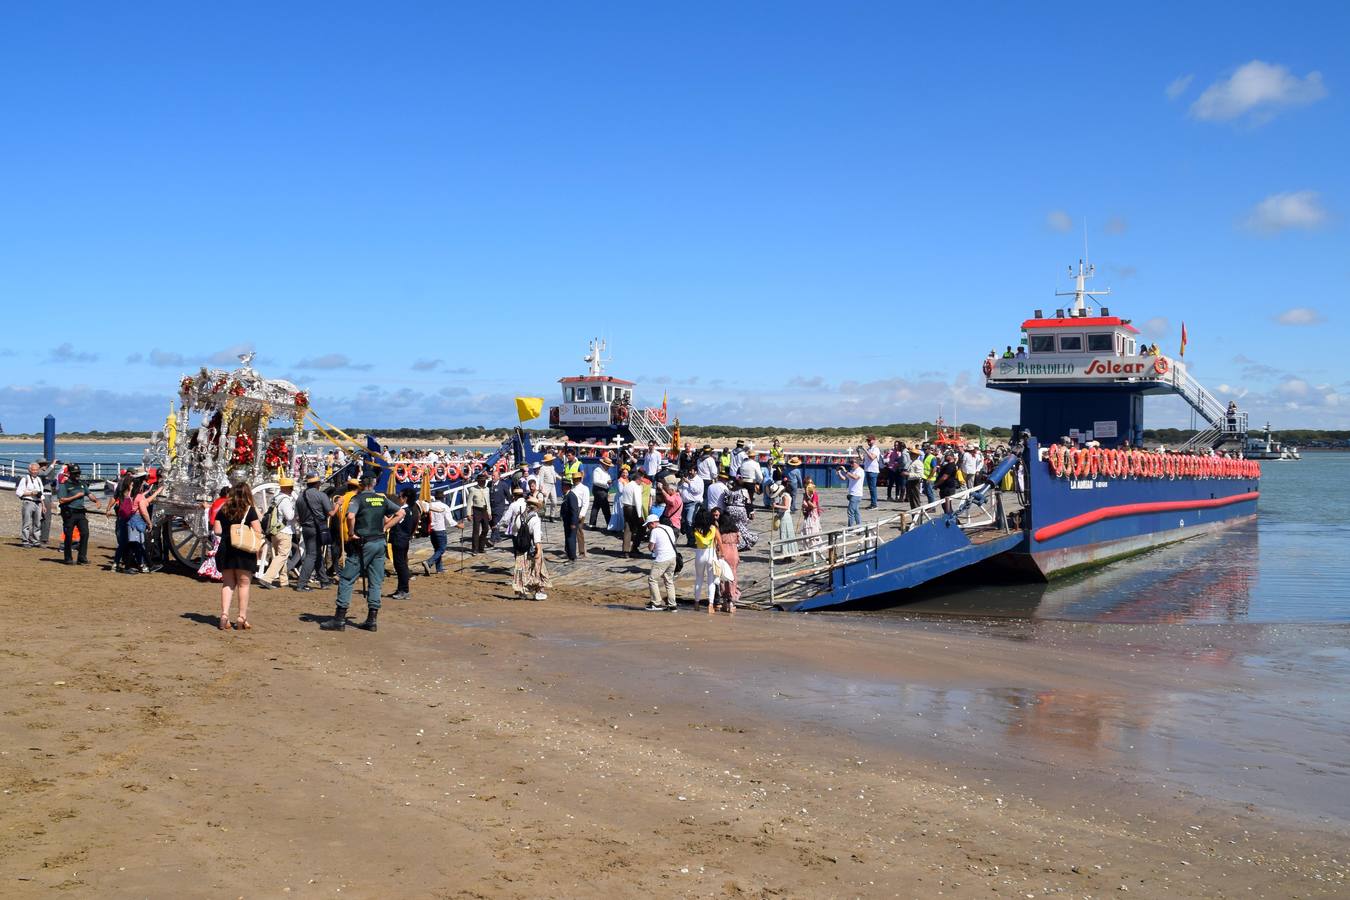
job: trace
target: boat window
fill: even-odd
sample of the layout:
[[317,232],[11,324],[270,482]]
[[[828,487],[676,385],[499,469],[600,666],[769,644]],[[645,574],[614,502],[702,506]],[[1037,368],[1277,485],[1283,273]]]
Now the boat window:
[[1030,351],[1033,353],[1047,353],[1055,351],[1055,343],[1053,335],[1030,335]]
[[573,387],[569,386],[565,388],[565,398],[566,402],[574,402],[575,398],[575,392]]
[[1083,340],[1082,335],[1061,335],[1059,338],[1059,348],[1060,352],[1081,352],[1083,348]]
[[604,393],[604,400],[608,401],[612,401],[613,397],[613,389],[612,385],[606,385],[603,387]]
[[580,386],[576,388],[576,402],[586,402],[588,398],[588,388],[585,386]]
[[1114,335],[1110,333],[1097,333],[1087,335],[1089,352],[1099,352],[1106,353],[1113,352],[1115,348],[1114,343]]

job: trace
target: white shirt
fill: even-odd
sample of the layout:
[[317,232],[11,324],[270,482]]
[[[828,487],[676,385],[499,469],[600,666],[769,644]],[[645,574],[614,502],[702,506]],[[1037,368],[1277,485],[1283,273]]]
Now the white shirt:
[[730,455],[731,469],[734,472],[739,472],[741,465],[747,457],[746,451],[740,447],[732,450]]
[[706,494],[706,503],[709,510],[716,509],[724,509],[725,497],[729,489],[726,484],[719,480],[713,482],[708,488]]
[[597,489],[608,488],[612,480],[608,470],[602,466],[597,466],[591,470],[592,486]]
[[641,487],[640,483],[635,480],[631,480],[621,488],[621,501],[622,505],[640,508],[642,496]]
[[281,532],[293,534],[297,532],[295,497],[282,493],[275,499],[282,523]]
[[968,451],[963,455],[962,464],[962,472],[968,475],[976,474],[980,471],[981,465],[979,454],[975,451]]
[[646,473],[649,477],[654,477],[661,468],[662,458],[660,451],[653,449],[648,451],[644,459],[643,468]]
[[748,457],[741,463],[738,473],[740,478],[752,484],[760,484],[763,480],[763,469],[759,462],[752,457]]
[[533,545],[540,546],[542,542],[542,533],[541,529],[540,516],[536,514],[527,516],[524,523],[532,537]]
[[503,515],[503,519],[506,524],[506,533],[510,535],[514,535],[520,519],[523,515],[526,509],[526,500],[523,496],[513,499],[506,509]]
[[450,508],[444,502],[437,500],[430,503],[428,510],[430,514],[430,530],[444,532],[451,526],[455,524]]
[[42,479],[38,476],[33,476],[26,474],[19,479],[15,492],[19,497],[36,501],[41,500],[44,490]]
[[653,561],[658,563],[672,560],[677,556],[672,536],[672,531],[669,526],[654,524],[650,531],[650,542]]
[[703,479],[696,474],[684,481],[680,482],[679,494],[686,507],[692,504],[703,502],[705,492]]
[[591,490],[583,483],[577,483],[572,488],[572,493],[577,496],[579,507],[578,515],[580,519],[584,520],[588,514],[591,503]]
[[713,455],[709,454],[703,457],[698,463],[696,468],[699,476],[703,479],[706,484],[711,484],[716,480],[718,472],[718,465],[716,460]]
[[547,493],[553,492],[557,481],[557,472],[552,463],[542,464],[537,474],[537,477],[540,488]]
[[870,473],[879,473],[880,469],[880,463],[881,451],[878,445],[874,444],[864,449],[864,471]]
[[857,477],[847,477],[847,492],[850,497],[862,497],[863,493],[863,484],[864,480],[861,472],[856,472],[853,470],[847,470],[850,476],[857,475]]

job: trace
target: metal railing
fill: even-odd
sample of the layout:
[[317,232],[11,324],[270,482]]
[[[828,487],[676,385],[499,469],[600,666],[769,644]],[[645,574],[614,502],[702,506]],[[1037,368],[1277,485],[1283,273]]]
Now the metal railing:
[[[925,524],[951,516],[962,529],[984,528],[996,525],[1000,518],[997,511],[986,508],[991,494],[996,506],[1001,505],[1001,496],[992,483],[985,483],[957,491],[948,498],[941,499],[870,522],[811,535],[770,541],[769,568],[769,603],[775,604],[783,592],[779,584],[796,584],[807,589],[823,580],[827,588],[834,570],[874,555],[881,543]],[[952,509],[950,515],[945,511],[949,503]],[[883,532],[894,530],[893,534],[883,536]]]
[[[79,465],[83,475],[88,481],[105,480],[116,480],[122,470],[127,469],[135,469],[140,466],[140,462],[128,463],[81,463],[77,461],[69,462],[62,460],[62,465],[73,464]],[[25,461],[11,459],[8,463],[0,463],[0,475],[11,479],[15,479],[25,474],[31,460]]]

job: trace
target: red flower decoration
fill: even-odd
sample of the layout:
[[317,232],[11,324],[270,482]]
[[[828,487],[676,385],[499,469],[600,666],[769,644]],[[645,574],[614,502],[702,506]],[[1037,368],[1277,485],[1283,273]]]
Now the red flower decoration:
[[299,408],[306,408],[309,402],[307,392],[303,391],[300,391],[295,394],[294,401],[295,405]]
[[268,468],[279,468],[288,465],[290,460],[290,448],[283,437],[274,437],[270,441],[264,457],[264,461]]
[[185,375],[180,384],[180,394],[187,395],[192,391],[194,384],[194,378]]
[[253,462],[255,456],[254,441],[247,435],[241,434],[236,437],[232,462],[236,465],[247,465]]

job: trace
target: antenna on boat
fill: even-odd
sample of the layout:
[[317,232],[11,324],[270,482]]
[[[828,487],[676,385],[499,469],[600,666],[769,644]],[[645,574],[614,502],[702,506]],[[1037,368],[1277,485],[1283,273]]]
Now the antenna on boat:
[[1088,291],[1085,286],[1086,279],[1095,276],[1095,266],[1080,258],[1076,272],[1071,265],[1068,270],[1071,277],[1075,277],[1075,290],[1071,292],[1055,292],[1055,296],[1075,296],[1073,311],[1075,315],[1085,315],[1087,306],[1087,298],[1091,297],[1109,295],[1110,289],[1099,291]]
[[606,341],[599,338],[595,338],[590,341],[588,354],[582,360],[589,364],[589,375],[596,378],[602,374],[602,364],[613,360],[602,358],[607,348]]

